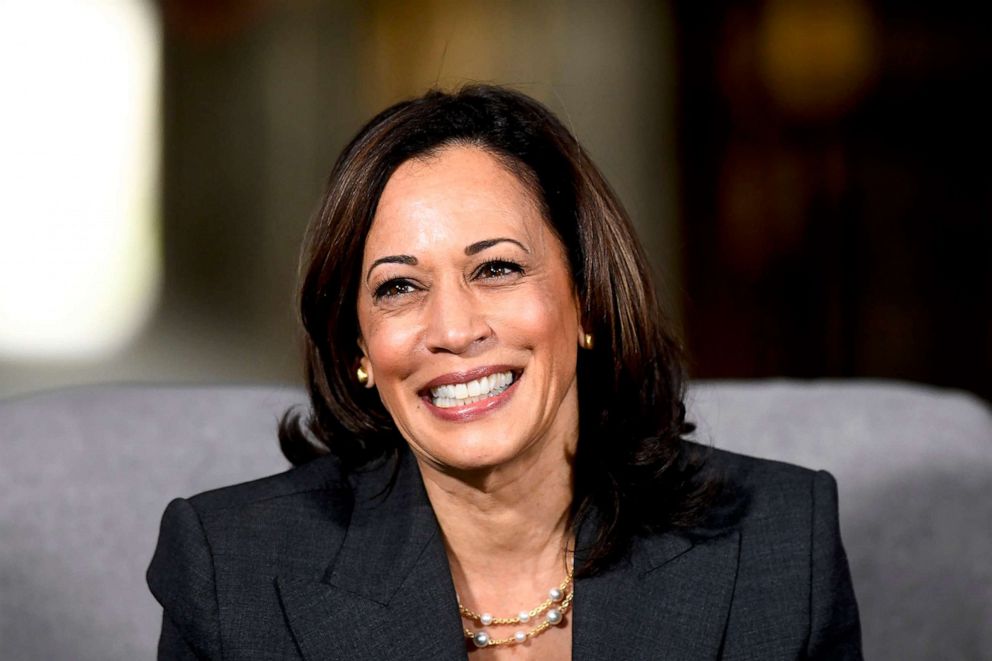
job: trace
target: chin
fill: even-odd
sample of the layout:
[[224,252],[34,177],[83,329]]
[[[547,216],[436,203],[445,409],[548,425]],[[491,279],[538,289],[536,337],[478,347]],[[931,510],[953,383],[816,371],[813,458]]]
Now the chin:
[[431,446],[419,445],[414,447],[415,451],[422,455],[445,472],[473,472],[490,470],[510,463],[526,452],[523,444],[507,438],[495,440],[492,434],[487,434],[480,430],[474,430],[470,433],[436,433],[431,436],[432,441]]

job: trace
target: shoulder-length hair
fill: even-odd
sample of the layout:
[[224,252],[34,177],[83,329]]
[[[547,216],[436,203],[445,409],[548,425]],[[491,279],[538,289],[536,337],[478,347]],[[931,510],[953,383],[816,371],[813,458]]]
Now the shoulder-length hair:
[[659,306],[646,259],[625,209],[576,139],[546,107],[522,93],[496,86],[472,85],[454,93],[435,91],[390,107],[368,122],[340,155],[332,171],[321,205],[307,230],[301,262],[299,297],[304,336],[306,380],[311,402],[308,416],[291,411],[282,420],[279,437],[284,455],[296,465],[330,451],[350,471],[397,454],[404,442],[375,391],[360,386],[354,375],[359,362],[357,292],[364,245],[386,182],[400,164],[456,144],[476,146],[496,156],[530,188],[542,205],[548,224],[563,244],[582,309],[583,328],[594,336],[595,348],[579,352],[577,368],[580,413],[573,506],[573,527],[588,519],[595,522],[594,543],[582,550],[587,570],[597,570],[620,555],[633,535],[645,530],[692,525],[704,507],[706,483],[692,479],[702,464],[682,440],[694,427],[685,420],[683,368],[680,349]]

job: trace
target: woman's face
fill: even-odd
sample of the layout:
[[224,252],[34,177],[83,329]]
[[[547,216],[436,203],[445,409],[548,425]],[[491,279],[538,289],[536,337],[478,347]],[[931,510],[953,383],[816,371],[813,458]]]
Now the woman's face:
[[397,169],[384,188],[364,249],[358,308],[363,366],[405,439],[420,459],[439,469],[461,471],[499,467],[540,451],[573,450],[578,431],[576,359],[581,333],[579,307],[562,245],[551,232],[531,191],[492,155],[476,147],[451,146],[430,157],[408,161]]

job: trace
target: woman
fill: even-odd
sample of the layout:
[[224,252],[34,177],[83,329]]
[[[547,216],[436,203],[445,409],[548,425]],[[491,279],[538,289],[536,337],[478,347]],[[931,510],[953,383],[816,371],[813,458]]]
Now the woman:
[[679,353],[656,304],[646,262],[624,210],[574,138],[548,110],[522,93],[476,85],[451,95],[437,92],[391,107],[369,122],[342,153],[306,239],[300,291],[311,411],[305,418],[289,414],[280,429],[283,451],[298,467],[281,475],[170,503],[147,578],[163,608],[160,658],[455,659],[564,659],[861,658],[857,610],[838,530],[835,485],[829,474],[698,447],[688,441]]

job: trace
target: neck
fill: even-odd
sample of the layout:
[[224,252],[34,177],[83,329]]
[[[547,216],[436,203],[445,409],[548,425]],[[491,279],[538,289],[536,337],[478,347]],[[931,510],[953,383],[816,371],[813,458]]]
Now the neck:
[[544,444],[534,450],[533,456],[524,456],[510,464],[469,473],[446,472],[424,462],[419,462],[426,490],[442,530],[456,587],[463,596],[475,594],[481,599],[492,599],[497,592],[529,592],[540,585],[539,594],[562,580],[566,570],[566,553],[574,546],[570,529],[570,511],[573,492],[572,467],[575,445],[574,441],[566,444]]

